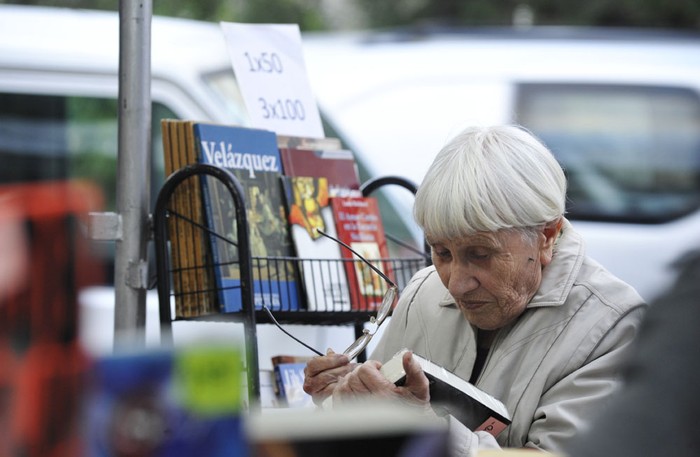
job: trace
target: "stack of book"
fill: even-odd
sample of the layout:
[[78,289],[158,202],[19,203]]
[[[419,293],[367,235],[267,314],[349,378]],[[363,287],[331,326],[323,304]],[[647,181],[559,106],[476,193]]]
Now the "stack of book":
[[[208,237],[201,227],[206,225],[203,209],[202,185],[200,176],[193,176],[175,189],[169,212],[171,216],[167,222],[171,240],[171,266],[175,303],[175,318],[186,318],[218,312],[219,301],[215,292],[216,288],[214,270],[209,267],[213,264],[213,257]],[[194,137],[194,123],[186,121],[174,121],[164,120],[162,124],[162,131],[165,171],[167,176],[188,165],[197,163],[197,154]]]
[[[380,303],[387,286],[381,278],[339,243],[319,234],[318,229],[346,243],[391,277],[393,273],[388,262],[389,253],[377,200],[361,196],[358,169],[352,152],[342,148],[339,141],[333,138],[317,139],[278,135],[268,130],[181,120],[163,120],[162,124],[166,170],[170,174],[189,164],[204,163],[227,169],[237,178],[243,190],[252,258],[255,309],[265,306],[276,311],[371,311]],[[222,312],[238,312],[243,309],[234,200],[221,182],[211,176],[196,176],[185,181],[175,192],[171,201],[168,231],[171,244],[171,267],[177,319]]]

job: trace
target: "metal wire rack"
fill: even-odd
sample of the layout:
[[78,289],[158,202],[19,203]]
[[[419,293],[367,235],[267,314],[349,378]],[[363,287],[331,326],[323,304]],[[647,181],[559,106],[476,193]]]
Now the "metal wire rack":
[[[367,300],[358,290],[360,283],[347,282],[347,290],[329,291],[321,296],[313,284],[305,283],[302,279],[308,271],[322,272],[319,277],[346,277],[347,268],[361,267],[363,262],[358,259],[325,259],[282,257],[252,257],[242,186],[233,174],[222,168],[201,164],[193,164],[176,171],[167,179],[158,195],[153,216],[157,284],[162,342],[172,343],[172,322],[179,320],[198,320],[239,322],[244,324],[249,392],[252,398],[258,398],[260,390],[259,380],[256,324],[272,322],[269,315],[261,306],[267,306],[279,322],[314,325],[353,325],[358,335],[374,311],[374,302]],[[207,251],[207,237],[226,238],[209,229],[204,219],[201,198],[190,191],[199,184],[198,179],[216,179],[225,186],[232,199],[235,210],[236,256],[223,263]],[[367,259],[388,273],[401,290],[414,273],[430,263],[426,245],[414,256],[402,258]],[[415,193],[416,187],[407,180],[397,177],[386,177],[367,182],[361,189],[364,195],[368,195],[383,185],[399,185]],[[234,267],[240,280],[228,291],[223,291],[214,278],[214,270],[223,266]],[[240,309],[232,311],[223,310],[221,296],[222,292],[237,294],[241,304]],[[176,191],[193,196],[190,206],[185,208],[174,205]],[[348,307],[348,300],[331,299],[351,292],[355,287],[354,300]],[[257,278],[281,278],[285,280],[256,283]],[[175,252],[187,243],[191,252]]]

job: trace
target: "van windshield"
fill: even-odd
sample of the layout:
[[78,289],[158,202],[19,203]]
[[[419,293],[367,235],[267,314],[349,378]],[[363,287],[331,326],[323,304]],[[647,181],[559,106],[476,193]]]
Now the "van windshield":
[[637,86],[546,84],[523,84],[519,86],[517,104],[518,122],[528,127],[545,142],[562,164],[568,179],[568,216],[573,219],[660,223],[687,214],[700,206],[700,100],[694,91],[680,88]]

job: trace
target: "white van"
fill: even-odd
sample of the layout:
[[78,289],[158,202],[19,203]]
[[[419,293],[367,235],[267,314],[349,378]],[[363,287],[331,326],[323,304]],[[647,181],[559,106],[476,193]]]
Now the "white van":
[[[521,123],[535,133],[551,148],[566,171],[569,181],[568,216],[585,238],[589,254],[640,291],[645,298],[652,300],[672,279],[671,263],[688,250],[700,248],[700,33],[551,28],[473,30],[410,28],[393,32],[304,35],[304,44],[311,83],[326,119],[355,152],[371,176],[395,174],[419,183],[433,158],[445,142],[469,124]],[[397,190],[391,198],[400,215],[410,219],[411,196]]]
[[[696,37],[627,34],[562,36],[558,29],[547,37],[535,29],[529,31],[422,33],[403,31],[389,34],[303,35],[306,67],[330,136],[337,136],[354,151],[364,178],[388,175],[404,176],[418,184],[433,156],[450,137],[468,124],[519,122],[533,130],[555,151],[568,173],[571,182],[569,216],[587,240],[590,253],[651,300],[671,279],[669,264],[685,251],[700,246],[700,42]],[[102,184],[110,210],[114,210],[116,163],[119,26],[117,13],[0,5],[0,182],[83,176]],[[163,180],[160,119],[171,117],[247,125],[247,120],[219,25],[178,19],[154,18],[152,24],[153,188],[156,192]],[[114,296],[108,273],[105,286],[82,292],[83,338],[89,348],[99,352],[111,348]],[[316,348],[342,347],[354,339],[352,328],[295,326],[291,329]],[[298,348],[271,326],[259,326],[261,368],[283,347],[291,354],[308,355],[303,346]],[[411,194],[397,189],[382,212],[391,227],[410,226]],[[150,299],[146,334],[157,338],[157,303]],[[213,324],[222,334],[231,334],[230,324]],[[183,323],[195,338],[199,323]]]

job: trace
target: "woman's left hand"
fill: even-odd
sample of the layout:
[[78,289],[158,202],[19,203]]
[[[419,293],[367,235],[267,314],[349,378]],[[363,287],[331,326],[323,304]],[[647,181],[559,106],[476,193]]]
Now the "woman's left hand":
[[379,361],[370,360],[358,366],[351,372],[339,379],[332,396],[334,405],[345,402],[356,400],[365,400],[370,396],[391,401],[397,401],[426,410],[431,410],[430,405],[429,382],[422,370],[419,363],[414,360],[410,351],[403,355],[403,364],[406,375],[405,383],[401,386],[397,386],[385,378],[380,371],[382,365]]

